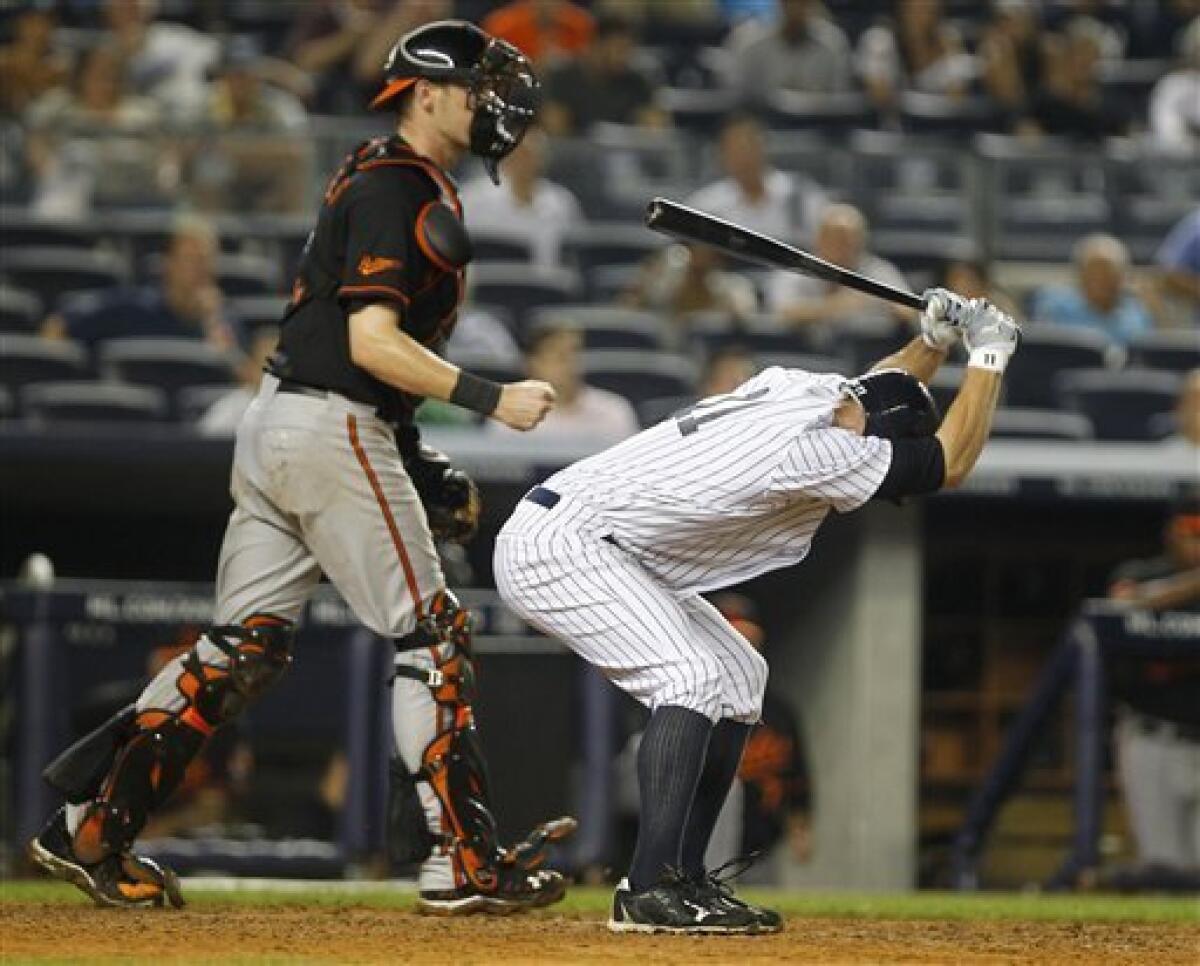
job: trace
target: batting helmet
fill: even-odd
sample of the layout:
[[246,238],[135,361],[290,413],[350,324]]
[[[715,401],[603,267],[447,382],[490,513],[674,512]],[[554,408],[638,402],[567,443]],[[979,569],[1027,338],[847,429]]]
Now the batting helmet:
[[371,103],[371,108],[381,108],[414,85],[418,79],[463,86],[469,90],[473,113],[470,135],[470,151],[481,159],[493,180],[498,182],[497,164],[518,145],[535,116],[538,103],[539,83],[527,58],[514,46],[490,35],[468,21],[446,20],[421,26],[403,36],[391,49],[384,70],[385,85]]
[[847,382],[847,389],[862,405],[867,415],[864,435],[884,437],[889,439],[928,436],[936,432],[941,422],[941,413],[935,401],[924,384],[904,370],[891,368],[871,372]]

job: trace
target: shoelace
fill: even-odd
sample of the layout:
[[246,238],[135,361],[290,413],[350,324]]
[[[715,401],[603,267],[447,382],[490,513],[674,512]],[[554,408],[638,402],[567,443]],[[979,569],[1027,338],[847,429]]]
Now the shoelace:
[[762,856],[762,851],[758,850],[730,860],[704,874],[701,885],[705,885],[714,890],[724,898],[733,898],[733,891],[731,883],[748,871]]

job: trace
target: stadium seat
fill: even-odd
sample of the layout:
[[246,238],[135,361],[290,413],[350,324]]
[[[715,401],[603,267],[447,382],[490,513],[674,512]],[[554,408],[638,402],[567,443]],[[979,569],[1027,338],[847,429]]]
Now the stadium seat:
[[231,314],[244,325],[252,330],[267,326],[277,326],[282,322],[284,313],[289,301],[288,297],[276,295],[257,295],[231,298],[227,303]]
[[854,93],[813,93],[790,90],[776,90],[767,95],[766,116],[768,128],[782,130],[815,130],[838,135],[856,129],[874,126],[876,118],[874,110],[865,95]]
[[533,246],[531,240],[526,236],[492,230],[472,230],[470,234],[473,260],[482,261],[531,262],[533,255]]
[[636,403],[635,407],[641,427],[646,428],[656,424],[667,418],[673,413],[693,403],[697,397],[693,395],[681,395],[652,398]]
[[34,335],[6,334],[0,336],[0,383],[12,388],[18,388],[32,382],[81,380],[87,377],[88,358],[85,348],[73,342],[46,340]]
[[591,223],[574,228],[563,234],[564,259],[585,273],[604,265],[637,265],[664,247],[666,243],[663,237],[639,225],[620,223]]
[[715,90],[668,86],[658,92],[658,103],[672,117],[675,127],[699,137],[708,138],[714,136],[726,118],[737,106],[737,93],[727,89]]
[[961,387],[962,382],[965,376],[966,366],[955,364],[947,363],[941,365],[928,384],[928,389],[944,415]]
[[1094,432],[1091,421],[1087,416],[1077,413],[1066,413],[1055,410],[1035,408],[999,408],[993,418],[991,436],[998,438],[1014,438],[1036,440],[1072,440],[1085,441],[1093,438]]
[[99,231],[95,224],[67,222],[39,217],[24,209],[6,206],[0,209],[0,244],[7,252],[18,248],[47,247],[93,248],[98,241]]
[[884,321],[867,324],[856,324],[839,329],[834,336],[834,345],[838,353],[852,360],[852,371],[857,374],[868,370],[886,357],[900,349],[912,339],[912,333],[900,326]]
[[27,385],[21,392],[22,409],[26,416],[36,421],[91,421],[154,422],[164,420],[168,413],[166,393],[152,387],[124,385],[107,382],[51,382]]
[[632,264],[600,265],[586,273],[586,290],[591,300],[601,303],[607,303],[615,301],[635,286],[641,271],[641,265]]
[[1104,440],[1154,440],[1160,431],[1151,423],[1155,418],[1172,412],[1176,405],[1182,386],[1182,378],[1174,373],[1140,369],[1113,371],[1103,369],[1062,373],[1054,379],[1055,389],[1063,405],[1090,418],[1097,438]]
[[707,355],[730,346],[738,346],[754,354],[766,354],[822,352],[828,347],[814,340],[810,332],[782,327],[771,314],[758,314],[736,321],[729,313],[710,311],[687,313],[683,318],[681,327],[702,354]]
[[530,313],[528,327],[531,332],[546,326],[563,325],[583,330],[585,349],[640,349],[657,350],[663,348],[666,321],[656,313],[612,306],[584,304],[560,306],[536,309]]
[[105,341],[99,345],[99,368],[106,377],[125,383],[154,386],[172,394],[187,386],[234,382],[233,360],[230,355],[200,340],[153,338],[124,338]]
[[12,417],[15,412],[15,401],[13,393],[6,386],[0,385],[0,419],[7,419]]
[[84,248],[50,247],[31,247],[5,250],[0,267],[0,276],[6,277],[15,286],[32,291],[41,299],[44,306],[52,306],[62,294],[80,290],[116,287],[129,281],[128,266],[124,258],[114,252]]
[[230,392],[232,387],[227,381],[223,383],[183,386],[174,396],[174,412],[178,420],[185,423],[194,423],[218,400]]
[[851,375],[849,361],[842,357],[809,353],[796,353],[756,353],[756,360],[760,368],[764,369],[773,366],[802,370],[815,373],[836,373],[842,375]]
[[36,329],[44,316],[43,303],[35,293],[0,284],[0,332],[29,332]]
[[1054,389],[1054,379],[1057,374],[1070,370],[1106,368],[1116,350],[1104,334],[1086,328],[1034,322],[1023,328],[1021,348],[1010,364],[1006,373],[1007,401],[1014,406],[1054,408],[1059,402]]
[[951,98],[940,95],[910,90],[901,93],[899,103],[901,122],[905,130],[915,135],[930,134],[944,138],[953,137],[965,139],[979,132],[996,130],[1002,121],[1002,116],[993,100],[985,96],[970,96],[962,98]]
[[587,382],[623,396],[635,404],[654,398],[688,395],[694,391],[696,372],[694,363],[685,357],[662,352],[599,350],[583,353],[583,366]]
[[459,352],[451,352],[448,357],[451,362],[472,373],[496,382],[505,383],[522,380],[525,376],[518,365],[497,360],[493,355]]
[[1136,338],[1128,345],[1131,364],[1141,367],[1179,372],[1186,372],[1200,366],[1200,332],[1194,329],[1183,329],[1151,332]]
[[[276,260],[261,255],[243,254],[222,254],[216,258],[216,273],[218,283],[224,295],[234,297],[245,296],[278,295],[282,289],[282,277]],[[149,280],[161,279],[165,255],[155,254],[144,258],[141,266],[143,277]]]
[[564,268],[552,268],[512,262],[481,262],[474,265],[468,275],[473,299],[478,302],[498,304],[511,312],[519,327],[524,325],[527,312],[538,306],[564,304],[578,300],[582,294],[582,280],[578,272]]

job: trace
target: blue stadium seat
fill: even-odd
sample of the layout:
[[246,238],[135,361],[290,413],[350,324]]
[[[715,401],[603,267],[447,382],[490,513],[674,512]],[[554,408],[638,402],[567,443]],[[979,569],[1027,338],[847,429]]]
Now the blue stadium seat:
[[1050,409],[1028,408],[1001,408],[996,411],[993,421],[991,435],[996,438],[1014,438],[1036,440],[1067,440],[1086,441],[1093,439],[1094,431],[1091,420],[1087,416],[1077,413],[1067,413]]
[[579,329],[584,333],[584,349],[637,349],[658,350],[662,348],[666,321],[656,313],[613,306],[585,304],[567,304],[560,306],[536,309],[529,316],[528,329],[533,332],[542,327],[561,325]]
[[230,311],[243,325],[252,330],[267,326],[277,326],[282,322],[284,313],[289,301],[288,297],[276,295],[255,295],[230,298],[228,302]]
[[114,252],[84,248],[50,247],[30,247],[15,249],[6,249],[0,265],[0,277],[6,277],[15,286],[32,291],[42,300],[43,305],[53,305],[58,298],[66,293],[80,290],[116,287],[129,281],[128,266],[124,258]]
[[1060,373],[1072,370],[1105,368],[1109,363],[1115,350],[1105,335],[1090,329],[1038,322],[1023,327],[1021,348],[1011,362],[1006,373],[1007,399],[1010,404],[1023,407],[1054,408],[1059,402],[1054,386],[1054,379]]
[[692,395],[678,395],[646,399],[634,405],[641,427],[646,428],[656,424],[667,418],[675,412],[693,403],[696,397]]
[[587,382],[621,395],[636,404],[653,398],[687,395],[694,392],[697,372],[694,363],[688,358],[663,352],[600,350],[583,353],[583,366]]
[[885,321],[880,323],[845,325],[834,334],[834,345],[837,352],[852,361],[852,371],[856,374],[865,372],[886,357],[895,352],[911,341],[913,334],[903,327]]
[[1174,373],[1140,369],[1113,371],[1103,369],[1062,373],[1053,380],[1056,391],[1064,407],[1086,415],[1092,420],[1098,440],[1154,440],[1158,431],[1151,422],[1175,409],[1182,385],[1182,378]]
[[19,248],[54,247],[83,248],[94,248],[99,240],[100,233],[99,222],[68,222],[36,216],[25,209],[5,206],[0,211],[0,245],[7,251]]
[[591,300],[600,303],[612,303],[635,286],[641,271],[641,266],[634,264],[615,264],[598,266],[586,273],[586,291]]
[[899,102],[901,122],[905,130],[916,135],[936,135],[942,138],[965,139],[981,131],[996,131],[1001,125],[1003,117],[993,100],[985,96],[970,96],[958,99],[917,91],[903,91]]
[[22,412],[34,421],[61,421],[156,422],[165,419],[168,413],[167,395],[160,390],[151,387],[124,385],[107,382],[32,383],[21,390]]
[[539,306],[564,304],[577,301],[583,294],[582,280],[578,272],[565,268],[552,268],[512,262],[481,262],[472,266],[468,276],[473,301],[496,304],[511,312],[519,327],[525,324],[527,313]]
[[676,128],[697,136],[707,138],[715,135],[726,118],[737,107],[737,96],[734,91],[726,89],[698,89],[669,86],[659,91],[658,102],[662,108],[670,114]]
[[814,340],[811,333],[801,329],[784,328],[770,313],[757,314],[742,320],[735,320],[728,313],[705,311],[684,315],[681,326],[701,354],[708,355],[730,346],[737,346],[757,355],[815,352],[824,352],[828,347]]
[[[282,277],[277,260],[265,256],[249,254],[222,254],[216,258],[216,272],[218,284],[225,295],[233,297],[247,296],[276,295],[282,291]],[[143,277],[149,280],[161,279],[165,255],[155,253],[142,260],[141,269]]]
[[12,388],[18,388],[32,382],[80,380],[87,377],[88,359],[86,350],[75,342],[46,340],[34,335],[6,333],[0,337],[0,383]]
[[834,134],[843,134],[851,130],[875,126],[876,114],[868,99],[860,93],[817,94],[792,90],[777,90],[767,95],[766,116],[768,127],[778,130],[814,130]]
[[1185,372],[1200,367],[1200,332],[1194,329],[1154,331],[1136,338],[1128,345],[1131,364],[1141,367],[1179,372]]
[[125,383],[154,386],[172,394],[187,386],[235,382],[232,356],[200,340],[156,338],[123,338],[105,341],[99,345],[99,367],[106,377]]
[[666,243],[663,237],[639,225],[620,223],[592,223],[579,226],[566,232],[563,238],[564,259],[585,273],[604,265],[637,265],[663,248]]
[[37,328],[44,316],[43,302],[35,293],[0,284],[0,332],[29,332]]
[[174,412],[181,422],[194,423],[216,402],[231,391],[231,386],[227,381],[214,384],[205,384],[184,386],[178,390],[174,397]]
[[493,230],[484,230],[472,229],[470,233],[473,261],[531,262],[533,255],[533,247],[531,239],[524,235]]

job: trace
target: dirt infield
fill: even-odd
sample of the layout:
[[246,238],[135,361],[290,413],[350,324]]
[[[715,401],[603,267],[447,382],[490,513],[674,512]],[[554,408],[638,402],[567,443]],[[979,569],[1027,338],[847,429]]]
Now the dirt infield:
[[475,964],[640,962],[645,963],[961,963],[972,964],[1063,963],[1196,964],[1200,955],[1200,926],[1175,922],[1038,922],[801,918],[791,919],[782,935],[759,937],[662,937],[609,935],[596,913],[547,913],[508,919],[439,920],[421,917],[409,911],[348,904],[257,908],[217,902],[175,911],[98,910],[87,906],[15,902],[0,905],[0,959],[4,962],[149,962],[404,963]]

